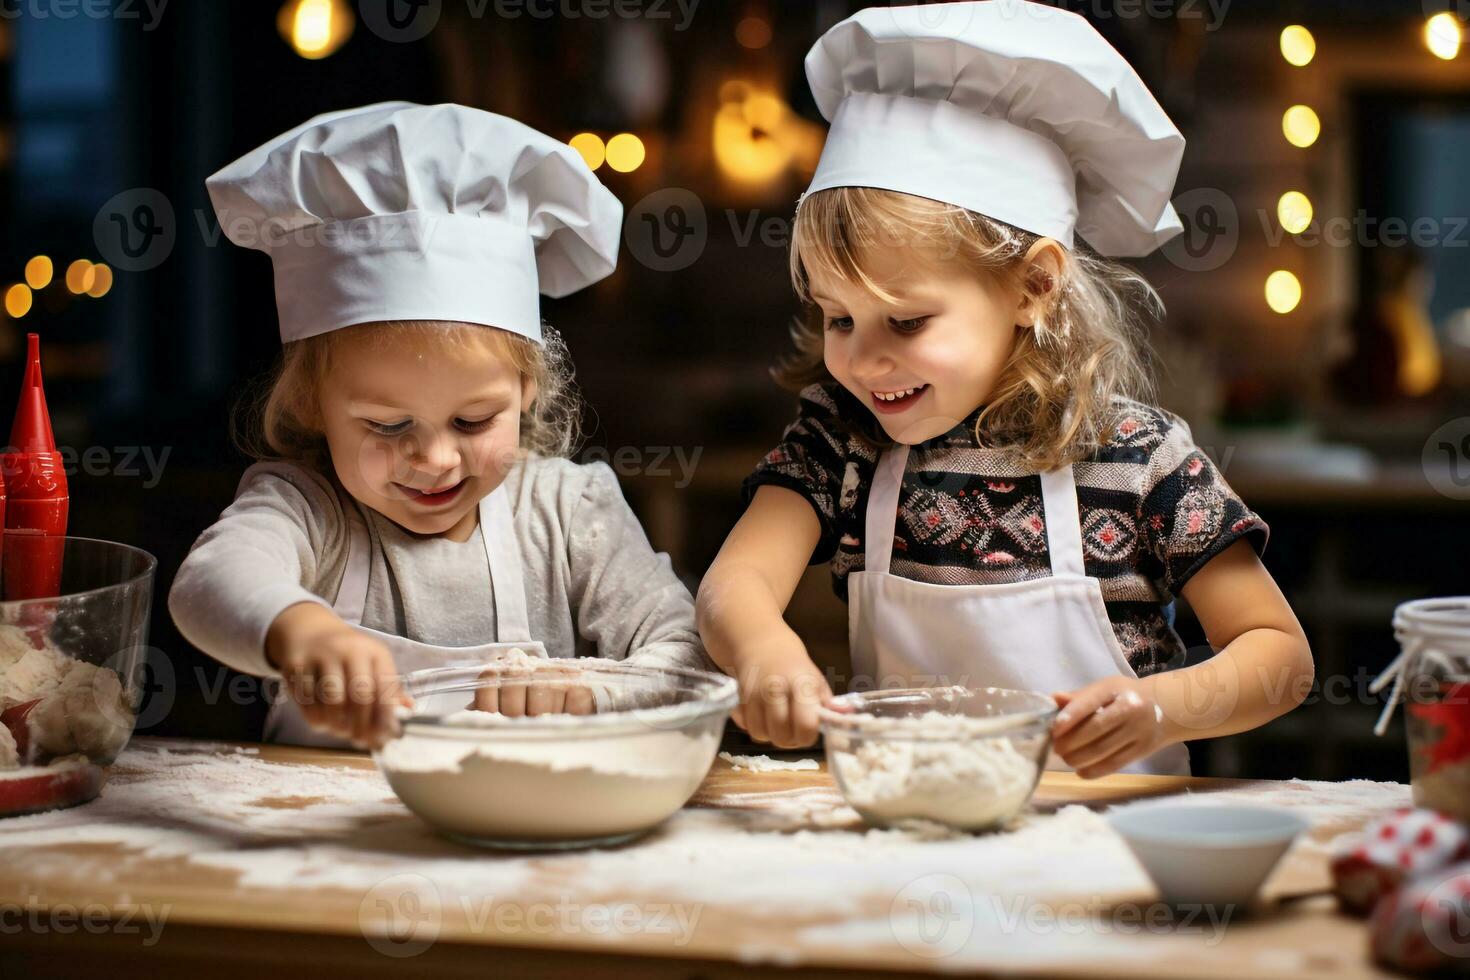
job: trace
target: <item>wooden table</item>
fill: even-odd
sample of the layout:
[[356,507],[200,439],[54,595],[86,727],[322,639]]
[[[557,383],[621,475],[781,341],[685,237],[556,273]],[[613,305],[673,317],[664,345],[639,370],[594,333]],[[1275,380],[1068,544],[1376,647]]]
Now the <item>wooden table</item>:
[[[819,906],[789,917],[735,902],[705,910],[685,942],[675,946],[666,934],[568,934],[515,922],[471,921],[445,904],[432,941],[412,951],[365,938],[363,913],[370,897],[361,889],[275,889],[241,885],[235,873],[175,856],[142,863],[111,856],[113,845],[77,841],[19,848],[7,844],[5,824],[0,823],[0,977],[47,976],[149,977],[192,976],[260,978],[298,970],[313,980],[341,976],[562,976],[723,977],[744,973],[754,964],[798,975],[926,975],[983,970],[894,941],[875,944],[841,942],[843,914]],[[1364,925],[1334,912],[1322,850],[1298,844],[1267,883],[1265,912],[1230,922],[1213,943],[1173,934],[1118,934],[1099,940],[1111,954],[1059,962],[1003,960],[1000,973],[1099,977],[1248,976],[1332,977],[1381,976],[1368,962]],[[1208,793],[1250,786],[1249,781],[1120,775],[1094,781],[1048,771],[1032,802],[1041,814],[1075,803],[1098,807],[1132,799],[1181,792]],[[833,787],[825,771],[751,773],[718,762],[689,806],[716,812],[752,806],[761,796],[809,790],[822,799]],[[372,820],[370,846],[403,855],[497,862],[513,859],[465,848],[430,836],[410,813],[387,810]],[[373,769],[370,758],[348,753],[259,746],[260,760],[312,767]],[[558,883],[561,894],[590,902],[607,900],[605,883],[568,877]],[[151,944],[135,910],[146,904],[171,910],[165,927]],[[1324,841],[1362,821],[1314,825],[1312,837]],[[139,751],[192,743],[137,738]],[[1269,786],[1311,797],[1314,784],[1282,783]],[[810,940],[812,925],[836,927],[825,942]],[[113,782],[123,786],[130,777],[125,755]],[[119,924],[131,915],[134,930],[103,928],[102,919]],[[1152,894],[1138,892],[1112,898],[1150,903]],[[288,809],[311,801],[275,799],[268,805]],[[239,751],[238,747],[210,743],[197,751]],[[94,929],[78,922],[85,914],[98,920]],[[187,803],[180,800],[180,822],[187,820]],[[825,822],[810,832],[834,830]],[[622,850],[636,856],[637,842]]]

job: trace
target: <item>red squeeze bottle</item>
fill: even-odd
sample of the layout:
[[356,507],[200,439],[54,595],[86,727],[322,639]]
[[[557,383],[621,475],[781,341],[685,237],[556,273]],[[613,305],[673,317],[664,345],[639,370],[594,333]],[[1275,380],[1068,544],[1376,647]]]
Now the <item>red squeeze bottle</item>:
[[38,334],[30,333],[27,338],[26,369],[10,439],[10,451],[0,456],[0,465],[8,495],[4,517],[6,541],[3,553],[4,599],[9,600],[41,598],[59,595],[69,500],[68,488],[62,456],[57,452],[42,384]]

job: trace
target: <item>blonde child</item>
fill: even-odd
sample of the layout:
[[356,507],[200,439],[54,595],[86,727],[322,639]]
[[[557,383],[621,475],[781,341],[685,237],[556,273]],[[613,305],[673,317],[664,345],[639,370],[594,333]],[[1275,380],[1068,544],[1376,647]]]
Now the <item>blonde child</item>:
[[[462,106],[385,103],[318,117],[253,151],[208,179],[223,231],[237,243],[266,250],[273,260],[284,353],[248,426],[259,462],[243,476],[234,503],[202,534],[175,579],[168,604],[183,636],[237,671],[277,679],[287,689],[267,718],[267,739],[308,744],[377,745],[391,729],[391,705],[405,701],[398,676],[407,670],[484,659],[496,641],[559,657],[593,655],[673,666],[707,665],[694,625],[692,600],[663,555],[654,553],[606,465],[579,466],[561,457],[573,446],[579,414],[565,345],[540,319],[538,294],[563,295],[600,279],[614,269],[622,209],[570,148],[507,118]],[[496,709],[511,714],[593,710],[585,688],[505,687]]]
[[[1313,676],[1309,647],[1292,611],[1258,559],[1268,528],[1231,490],[1180,419],[1148,404],[1140,323],[1159,301],[1143,278],[1105,257],[1145,254],[1181,230],[1169,200],[1184,141],[1126,63],[1080,17],[1039,5],[1005,2],[866,9],[829,31],[807,56],[807,77],[832,128],[812,185],[799,204],[791,249],[792,282],[810,311],[781,376],[803,387],[799,417],[744,485],[748,506],[699,588],[699,624],[711,656],[743,687],[737,720],[755,737],[786,747],[812,743],[829,686],[781,615],[806,563],[829,562],[837,593],[849,602],[852,686],[989,685],[1047,691],[1058,701],[1051,764],[1091,777],[1117,771],[1188,773],[1185,741],[1258,727],[1301,701]],[[1188,600],[1218,652],[1211,660],[1179,670],[1185,652],[1165,613],[1176,594]]]

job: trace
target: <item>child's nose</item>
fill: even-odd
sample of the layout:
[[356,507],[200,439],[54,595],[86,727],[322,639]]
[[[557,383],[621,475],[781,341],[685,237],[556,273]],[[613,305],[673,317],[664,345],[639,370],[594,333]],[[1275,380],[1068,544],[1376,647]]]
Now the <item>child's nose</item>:
[[877,378],[892,367],[892,360],[888,352],[886,342],[880,337],[866,336],[861,332],[854,332],[850,348],[851,366],[854,374],[861,379]]
[[424,469],[434,471],[447,471],[457,466],[459,462],[459,449],[457,439],[451,434],[436,430],[424,436],[417,452],[413,454],[416,463]]

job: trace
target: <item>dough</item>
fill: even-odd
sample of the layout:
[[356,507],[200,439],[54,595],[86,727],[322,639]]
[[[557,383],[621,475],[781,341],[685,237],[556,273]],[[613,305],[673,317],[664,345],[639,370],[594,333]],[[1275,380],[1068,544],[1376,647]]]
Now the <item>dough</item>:
[[0,711],[45,696],[58,689],[66,669],[72,662],[51,648],[31,649],[27,640],[28,651],[0,672]]
[[0,676],[10,666],[21,657],[32,650],[33,646],[25,632],[17,627],[9,625],[0,625]]
[[63,686],[66,720],[75,749],[99,764],[111,762],[126,744],[132,733],[135,720],[116,671],[78,662],[68,673]]
[[[12,627],[0,627],[0,662],[9,656],[17,635],[27,650],[0,668],[0,711],[32,701],[41,701],[25,715],[32,757],[43,761],[80,752],[98,763],[110,763],[130,738],[135,718],[118,674],[111,669],[72,659],[53,647],[32,649],[28,636]],[[13,749],[9,756],[0,749],[0,768],[15,768],[17,763],[6,764],[6,758],[15,758],[13,732],[4,732]]]
[[19,768],[18,749],[15,739],[7,727],[0,725],[0,771],[11,769]]

